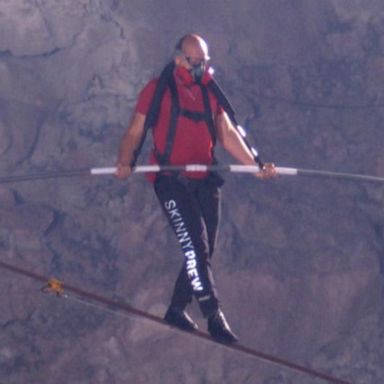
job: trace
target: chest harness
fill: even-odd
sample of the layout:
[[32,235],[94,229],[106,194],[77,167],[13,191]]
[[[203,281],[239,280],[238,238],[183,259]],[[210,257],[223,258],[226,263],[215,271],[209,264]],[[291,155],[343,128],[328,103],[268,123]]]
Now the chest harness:
[[[160,113],[161,103],[167,87],[169,88],[171,96],[171,109],[169,126],[167,133],[164,152],[160,153],[155,145],[154,152],[155,156],[160,165],[168,165],[175,137],[178,117],[183,116],[196,122],[205,121],[208,127],[212,142],[214,147],[216,143],[216,132],[209,97],[209,90],[213,93],[221,107],[225,110],[237,130],[238,128],[234,111],[228,100],[216,82],[212,79],[205,85],[199,84],[202,93],[204,108],[204,112],[191,111],[186,109],[180,108],[178,93],[175,79],[173,75],[175,66],[173,61],[165,67],[161,73],[148,111],[144,125],[144,133],[138,146],[135,151],[130,166],[135,166],[145,140],[148,130],[156,125]],[[261,169],[264,165],[259,158],[257,152],[247,141],[243,132],[239,131],[240,135],[247,146],[251,151],[255,161]]]

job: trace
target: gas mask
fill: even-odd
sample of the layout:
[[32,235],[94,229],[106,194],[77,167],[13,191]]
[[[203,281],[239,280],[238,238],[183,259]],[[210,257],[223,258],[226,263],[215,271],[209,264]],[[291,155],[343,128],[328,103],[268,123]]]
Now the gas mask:
[[198,84],[207,85],[212,78],[214,72],[213,68],[209,67],[203,63],[201,63],[195,66],[196,69],[194,73],[192,73],[192,70],[182,66],[177,67],[175,72],[177,76],[182,80],[184,84],[190,86],[195,83]]
[[203,76],[205,72],[205,68],[206,66],[204,62],[202,62],[198,64],[191,65],[192,68],[189,71],[191,74],[194,80],[197,84],[200,84],[202,80]]

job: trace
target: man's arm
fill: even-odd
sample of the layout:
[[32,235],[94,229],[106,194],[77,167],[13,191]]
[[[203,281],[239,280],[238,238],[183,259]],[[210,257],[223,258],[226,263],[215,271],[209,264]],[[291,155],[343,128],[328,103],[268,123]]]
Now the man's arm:
[[144,127],[146,116],[143,114],[137,112],[133,116],[131,121],[128,127],[121,140],[118,154],[117,163],[117,169],[115,175],[121,179],[126,177],[130,175],[132,171],[130,164],[133,158],[135,150],[136,150],[144,133]]
[[[222,112],[216,119],[216,127],[219,140],[225,149],[236,159],[241,163],[245,165],[255,165],[255,161],[253,155],[250,150],[246,145],[238,132],[233,125],[228,116],[226,112]],[[255,175],[261,178],[268,178],[272,177],[276,175],[276,170],[274,165],[270,163],[266,163],[261,171]]]

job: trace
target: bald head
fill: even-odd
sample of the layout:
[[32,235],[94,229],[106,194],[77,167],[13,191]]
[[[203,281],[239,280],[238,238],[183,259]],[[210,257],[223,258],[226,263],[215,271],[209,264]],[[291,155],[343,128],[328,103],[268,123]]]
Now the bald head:
[[208,48],[207,44],[202,37],[196,34],[187,34],[181,38],[179,42],[176,47],[178,52],[183,54],[188,57],[195,58],[201,60],[209,60]]
[[200,83],[207,67],[207,61],[209,60],[208,49],[207,43],[198,35],[194,34],[188,34],[182,37],[176,47],[176,52],[175,56],[174,61],[177,67],[183,67],[189,71],[193,78],[196,83]]

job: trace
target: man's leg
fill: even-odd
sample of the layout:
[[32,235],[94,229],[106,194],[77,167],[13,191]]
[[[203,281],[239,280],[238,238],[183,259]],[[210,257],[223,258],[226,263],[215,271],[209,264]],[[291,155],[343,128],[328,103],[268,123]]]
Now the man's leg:
[[208,241],[209,247],[209,256],[211,259],[216,245],[217,239],[218,228],[220,220],[221,212],[221,191],[219,187],[215,185],[213,185],[207,181],[205,180],[198,183],[198,187],[196,193],[197,198],[207,230]]
[[[185,262],[176,283],[171,305],[165,316],[165,320],[171,324],[192,332],[197,327],[186,313],[184,309],[192,294],[196,297],[203,315],[208,318],[208,330],[215,340],[225,343],[232,343],[238,340],[236,336],[231,330],[218,304],[218,300],[210,265],[210,259],[212,255],[215,243],[219,217],[220,196],[218,188],[201,182],[194,182],[186,185],[175,178],[167,178],[163,177],[155,184],[155,189],[164,210],[177,236],[185,257]],[[206,293],[198,292],[206,285]],[[202,284],[197,283],[196,279],[200,279]]]
[[186,262],[184,262],[177,279],[174,288],[170,306],[178,308],[183,311],[192,301],[193,293],[187,274],[186,266]]
[[[184,255],[184,270],[180,273],[174,294],[173,301],[179,305],[183,305],[183,300],[189,300],[190,291],[196,298],[203,314],[206,318],[216,312],[218,308],[218,300],[210,265],[209,260],[209,246],[206,226],[198,203],[195,195],[187,185],[175,177],[171,176],[159,176],[155,184],[155,190],[164,211],[176,235]],[[187,278],[189,289],[185,286],[185,277]],[[180,291],[176,290],[180,287]]]
[[[196,197],[206,226],[209,249],[209,258],[211,258],[213,254],[217,238],[217,233],[220,217],[221,191],[217,186],[209,185],[202,181],[200,182],[196,182],[196,188],[194,188],[193,193]],[[188,280],[186,268],[186,263],[184,263],[181,269],[175,284],[174,292],[171,301],[171,306],[179,308],[183,310],[185,309],[187,305],[191,303],[193,295],[193,292]]]
[[[221,192],[219,187],[211,182],[209,179],[200,182],[197,191],[197,196],[204,220],[206,224],[210,251],[210,258],[212,258],[217,239],[218,228],[221,212],[220,210],[221,206]],[[219,309],[216,313],[208,318],[208,331],[215,340],[225,343],[232,343],[237,341],[238,339],[229,326],[221,309]]]

